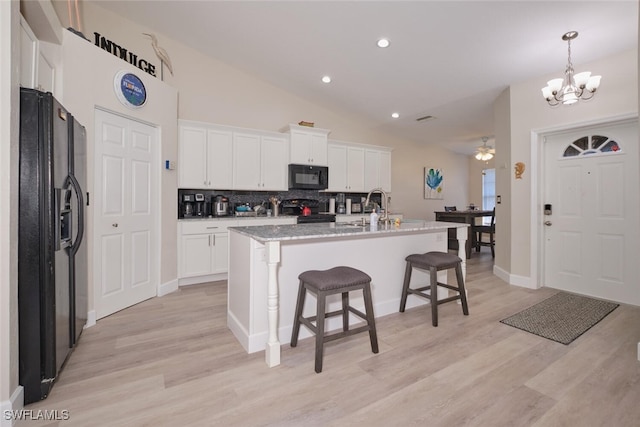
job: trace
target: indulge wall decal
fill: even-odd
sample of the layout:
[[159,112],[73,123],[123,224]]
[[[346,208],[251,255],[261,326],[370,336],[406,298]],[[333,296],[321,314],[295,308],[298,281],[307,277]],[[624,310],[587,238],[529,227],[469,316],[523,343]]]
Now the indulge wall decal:
[[125,61],[147,73],[155,77],[156,77],[156,66],[144,59],[138,57],[138,55],[121,46],[99,34],[98,32],[94,32],[94,44],[104,50]]

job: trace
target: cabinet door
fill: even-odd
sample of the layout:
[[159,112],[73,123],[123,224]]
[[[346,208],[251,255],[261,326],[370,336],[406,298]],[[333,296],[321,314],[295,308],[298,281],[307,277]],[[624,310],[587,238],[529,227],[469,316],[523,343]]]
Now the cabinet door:
[[232,188],[232,175],[233,143],[232,132],[228,131],[209,129],[207,132],[207,164],[207,174],[209,178],[211,187],[217,189],[228,189]]
[[315,165],[319,165],[326,166],[328,163],[328,150],[327,135],[321,135],[311,134],[310,139],[310,162]]
[[213,273],[226,273],[228,270],[228,231],[223,233],[216,233],[212,235],[213,243]]
[[290,155],[291,163],[296,164],[309,164],[311,161],[310,150],[311,152],[311,135],[300,131],[292,130],[290,134],[290,141],[291,145],[290,150]]
[[262,138],[258,135],[251,134],[233,133],[233,189],[240,190],[261,190],[261,152],[260,147]]
[[180,277],[187,277],[211,274],[213,271],[212,234],[191,234],[181,236],[181,250]]
[[387,192],[391,192],[391,153],[387,151],[373,150],[366,150],[365,155],[365,190],[370,190],[374,188],[381,188]]
[[207,133],[205,129],[196,127],[182,126],[179,132],[179,173],[178,186],[182,188],[210,188],[210,183],[207,174],[208,163],[207,160]]
[[288,169],[287,169],[289,154],[288,142],[286,138],[270,137],[263,136],[261,142],[261,170],[262,174],[261,187],[262,190],[267,190],[284,191],[288,190]]
[[391,192],[391,152],[385,151],[380,151],[379,176],[379,186],[386,192]]
[[36,69],[38,50],[38,41],[27,23],[21,15],[20,38],[20,86],[27,88],[36,88]]
[[50,92],[56,94],[54,90],[55,82],[55,68],[52,62],[45,56],[41,50],[38,51],[37,74],[37,86],[38,90],[45,92]]
[[330,144],[328,148],[329,184],[328,189],[329,191],[342,192],[347,191],[347,161],[346,146],[343,146]]
[[365,187],[368,191],[372,189],[380,187],[379,177],[380,171],[380,151],[376,150],[366,150],[365,153]]
[[364,149],[356,147],[347,147],[347,185],[348,191],[355,192],[361,192],[365,191],[364,184]]

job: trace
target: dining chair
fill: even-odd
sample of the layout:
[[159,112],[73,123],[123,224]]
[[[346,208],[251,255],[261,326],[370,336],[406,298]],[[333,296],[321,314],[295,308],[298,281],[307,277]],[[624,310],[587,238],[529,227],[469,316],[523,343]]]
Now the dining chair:
[[[481,246],[489,246],[491,249],[492,257],[495,258],[495,241],[494,237],[495,231],[495,208],[494,206],[491,217],[490,225],[473,225],[473,231],[476,237],[476,252],[480,251]],[[484,242],[481,235],[486,232],[489,236],[489,240]]]

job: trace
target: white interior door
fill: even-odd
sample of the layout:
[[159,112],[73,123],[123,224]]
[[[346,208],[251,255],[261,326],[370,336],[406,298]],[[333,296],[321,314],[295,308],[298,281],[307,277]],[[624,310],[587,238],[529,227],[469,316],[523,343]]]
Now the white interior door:
[[639,251],[639,181],[637,120],[626,123],[588,128],[547,136],[544,145],[545,195],[544,204],[551,204],[551,214],[544,216],[544,282],[546,286],[615,301],[640,305],[640,283],[637,279],[637,255]]
[[159,213],[155,206],[159,197],[158,184],[158,138],[156,128],[142,123],[96,109],[95,138],[95,163],[96,171],[94,221],[94,277],[96,318],[101,318],[156,295],[159,280],[158,265],[158,223]]

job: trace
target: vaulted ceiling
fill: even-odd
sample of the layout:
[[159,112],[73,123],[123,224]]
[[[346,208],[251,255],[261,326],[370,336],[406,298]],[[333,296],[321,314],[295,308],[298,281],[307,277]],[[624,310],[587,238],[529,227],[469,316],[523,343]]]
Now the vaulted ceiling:
[[[577,30],[580,36],[572,43],[572,58],[576,66],[636,47],[638,38],[638,1],[603,1],[290,1],[102,1],[92,0],[113,11],[215,58],[252,73],[277,86],[333,110],[361,116],[375,128],[420,142],[440,144],[454,151],[470,154],[481,142],[481,137],[493,134],[493,101],[510,84],[549,74],[562,75],[567,58],[567,44],[560,39],[566,31]],[[389,38],[391,45],[384,50],[375,45],[380,37]],[[323,75],[331,75],[332,83],[320,82]],[[435,116],[435,120],[415,121],[422,116]],[[390,117],[393,112],[399,113],[397,120]]]

